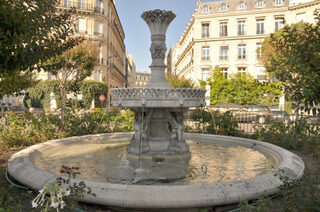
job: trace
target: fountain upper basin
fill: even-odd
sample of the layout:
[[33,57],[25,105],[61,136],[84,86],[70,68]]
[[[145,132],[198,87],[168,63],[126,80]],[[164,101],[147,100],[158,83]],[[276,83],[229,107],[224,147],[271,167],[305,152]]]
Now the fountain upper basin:
[[[276,192],[281,184],[279,178],[279,174],[290,177],[292,179],[297,179],[302,176],[304,168],[304,163],[298,156],[282,148],[271,144],[248,139],[232,137],[201,134],[186,134],[186,139],[197,141],[200,145],[206,142],[227,147],[238,146],[256,150],[272,160],[274,163],[274,168],[268,172],[251,178],[236,180],[229,182],[203,183],[188,185],[160,184],[162,185],[136,185],[94,181],[95,180],[85,180],[87,187],[90,187],[97,196],[93,197],[89,196],[84,198],[83,201],[92,203],[122,207],[129,208],[189,208],[231,204],[244,200],[255,199],[261,194],[272,194]],[[131,138],[132,133],[114,133],[112,134],[102,134],[68,138],[50,141],[30,147],[15,154],[8,162],[8,170],[10,175],[23,184],[35,189],[42,189],[45,184],[49,182],[54,182],[59,175],[53,172],[40,168],[34,161],[34,156],[46,149],[55,148],[59,146],[63,147],[67,147],[72,144],[85,140],[89,141],[96,139],[104,140],[111,143],[117,137]],[[74,181],[79,181],[84,179],[77,179]]]
[[117,106],[131,108],[137,108],[148,107],[155,108],[153,107],[162,108],[177,108],[181,107],[185,108],[194,107],[201,107],[205,106],[205,95],[206,91],[205,89],[191,88],[114,88],[112,90],[113,98],[112,102],[113,106]]

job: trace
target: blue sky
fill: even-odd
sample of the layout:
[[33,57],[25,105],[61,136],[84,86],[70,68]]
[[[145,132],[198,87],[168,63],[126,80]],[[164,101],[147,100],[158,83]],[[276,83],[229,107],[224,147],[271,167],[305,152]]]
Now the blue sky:
[[144,11],[156,9],[169,10],[173,11],[176,15],[176,18],[171,23],[167,31],[167,48],[168,50],[179,40],[181,35],[185,29],[187,24],[188,23],[195,8],[197,0],[116,0],[116,6],[126,37],[125,39],[126,51],[133,56],[136,64],[137,72],[150,71],[149,66],[152,60],[150,55],[149,48],[151,43],[150,32],[148,26],[140,16]]

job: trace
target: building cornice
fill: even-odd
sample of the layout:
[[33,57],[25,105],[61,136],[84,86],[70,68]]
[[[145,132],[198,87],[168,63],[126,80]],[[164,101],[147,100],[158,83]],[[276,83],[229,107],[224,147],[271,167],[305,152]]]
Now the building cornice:
[[294,6],[290,6],[289,9],[290,11],[295,10],[296,10],[312,6],[319,4],[320,4],[320,0],[316,0],[311,2],[295,5]]
[[186,37],[190,31],[195,21],[195,19],[192,15],[192,18],[188,24],[187,27],[187,29],[183,32],[181,40],[181,41],[179,42],[181,46],[182,44],[186,38]]
[[194,39],[187,47],[184,51],[180,56],[175,65],[176,67],[181,61],[183,57],[184,59],[184,57],[194,45],[195,43]]
[[231,36],[223,37],[211,38],[199,39],[195,39],[194,41],[195,43],[210,42],[222,41],[239,40],[243,40],[260,39],[264,39],[269,36],[271,35],[269,34],[264,34],[262,35],[254,35],[238,36]]
[[196,18],[199,19],[218,18],[225,18],[237,16],[250,15],[254,15],[258,14],[259,15],[271,13],[281,12],[285,12],[289,10],[289,8],[287,7],[281,7],[279,8],[271,8],[256,10],[238,11],[234,11],[226,13],[213,14],[197,15]]
[[122,24],[121,23],[119,16],[114,3],[113,0],[110,0],[111,6],[112,4],[112,9],[113,9],[116,15],[117,19],[117,20],[119,23],[121,31],[121,33],[123,36],[123,41],[125,39],[125,35]]

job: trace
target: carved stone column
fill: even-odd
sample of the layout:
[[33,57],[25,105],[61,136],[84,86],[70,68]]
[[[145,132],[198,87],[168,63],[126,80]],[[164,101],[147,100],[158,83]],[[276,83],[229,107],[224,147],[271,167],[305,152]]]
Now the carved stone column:
[[167,81],[165,77],[165,70],[166,66],[164,62],[166,52],[167,48],[165,43],[166,39],[166,32],[168,27],[171,22],[176,16],[173,12],[156,9],[157,10],[146,11],[140,16],[145,20],[148,25],[151,32],[151,39],[152,43],[150,49],[151,54],[152,58],[152,64],[150,65],[151,71],[151,79],[145,87],[154,88],[154,87],[161,88],[171,88]]

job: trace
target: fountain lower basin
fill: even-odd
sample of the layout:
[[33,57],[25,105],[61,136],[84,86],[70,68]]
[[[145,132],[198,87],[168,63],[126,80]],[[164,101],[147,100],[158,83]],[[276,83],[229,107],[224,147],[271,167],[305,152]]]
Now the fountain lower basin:
[[[97,197],[86,196],[82,201],[91,203],[128,208],[192,208],[232,204],[245,200],[255,199],[261,194],[271,194],[276,193],[280,185],[279,174],[290,177],[292,179],[298,179],[303,175],[304,163],[298,156],[282,148],[271,144],[248,139],[232,137],[202,134],[186,134],[186,140],[190,145],[191,157],[187,165],[196,166],[196,177],[194,182],[191,176],[183,175],[186,163],[172,168],[177,170],[173,176],[164,175],[157,175],[158,171],[146,172],[152,175],[138,173],[139,180],[132,181],[133,177],[132,173],[117,173],[125,179],[114,181],[106,180],[109,175],[105,175],[109,169],[107,164],[105,169],[99,177],[88,167],[81,167],[82,162],[90,159],[92,153],[99,149],[98,144],[107,146],[108,151],[117,149],[126,144],[132,133],[112,133],[68,138],[50,141],[30,147],[15,154],[8,162],[8,171],[11,176],[28,187],[39,190],[49,182],[54,182],[59,175],[58,170],[59,165],[80,165],[80,174],[75,181],[84,180],[87,186],[91,188]],[[261,159],[268,165],[264,170],[253,172],[246,170],[250,173],[239,177],[241,170],[235,171],[231,178],[225,177],[221,180],[213,179],[222,174],[221,166],[217,168],[220,172],[214,174],[210,173],[217,162],[211,159],[215,157],[214,149],[211,157],[201,158],[201,155],[192,156],[193,148],[208,149],[205,145],[211,145],[235,151],[246,152],[238,156],[246,158],[237,158],[233,162],[221,154],[217,157],[224,161],[224,166],[230,166],[229,173],[233,169],[248,161],[250,167],[256,167],[253,160],[247,160],[252,155]],[[70,158],[75,158],[73,162],[61,164],[55,160],[56,167],[45,167],[43,161],[36,161],[35,158],[41,159],[43,152],[53,151],[57,148],[66,149],[68,152],[57,152],[56,158],[64,159],[61,155],[66,155]],[[114,161],[119,163],[128,160],[132,167],[138,168],[138,160],[115,156]],[[161,166],[166,162],[155,157],[153,162],[151,156],[149,163],[153,166],[157,163]],[[55,158],[51,155],[42,158],[47,162]],[[80,150],[83,160],[76,159]],[[79,150],[73,145],[80,142]],[[173,161],[167,161],[171,165],[177,162]],[[72,151],[67,150],[72,145]],[[150,184],[150,179],[156,179]],[[114,174],[116,170],[109,170]],[[85,177],[91,173],[92,177]],[[208,174],[209,178],[202,178]],[[71,164],[78,161],[80,164]],[[164,173],[169,170],[167,166]],[[236,162],[235,166],[229,165]],[[91,145],[82,146],[87,143]],[[172,182],[167,179],[174,179]],[[162,166],[160,170],[164,170]]]

